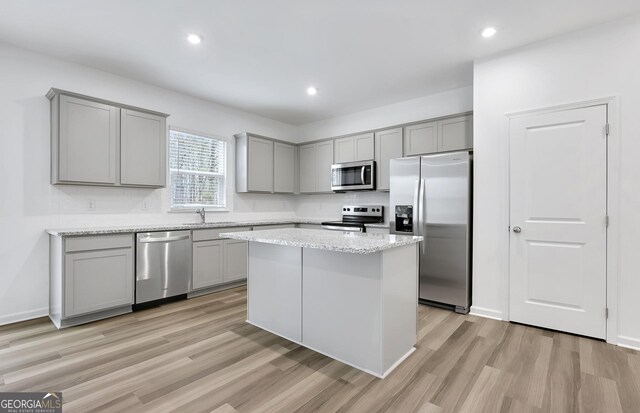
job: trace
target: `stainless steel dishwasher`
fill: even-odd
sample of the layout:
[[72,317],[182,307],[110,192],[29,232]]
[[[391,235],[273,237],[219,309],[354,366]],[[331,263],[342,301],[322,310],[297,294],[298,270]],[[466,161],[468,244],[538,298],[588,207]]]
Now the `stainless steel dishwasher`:
[[188,293],[190,285],[192,270],[192,247],[190,231],[167,231],[165,232],[150,232],[137,234],[136,254],[136,304],[142,303]]

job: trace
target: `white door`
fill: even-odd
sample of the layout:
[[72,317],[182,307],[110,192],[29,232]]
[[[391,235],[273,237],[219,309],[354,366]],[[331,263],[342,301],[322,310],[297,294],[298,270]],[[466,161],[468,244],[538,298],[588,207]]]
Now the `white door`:
[[510,120],[510,315],[512,321],[604,339],[606,331],[606,243],[607,139],[605,129],[607,121],[607,106],[597,106],[532,115]]

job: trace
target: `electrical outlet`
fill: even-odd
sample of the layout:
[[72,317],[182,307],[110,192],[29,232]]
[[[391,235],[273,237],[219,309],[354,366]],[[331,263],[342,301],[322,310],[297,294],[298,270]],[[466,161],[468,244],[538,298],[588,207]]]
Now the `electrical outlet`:
[[95,200],[89,200],[88,203],[88,210],[93,211],[91,210],[95,210],[96,206]]

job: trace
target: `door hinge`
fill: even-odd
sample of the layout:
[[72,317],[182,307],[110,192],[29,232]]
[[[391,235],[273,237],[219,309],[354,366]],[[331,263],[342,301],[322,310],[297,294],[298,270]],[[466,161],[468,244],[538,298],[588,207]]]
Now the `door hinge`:
[[609,218],[608,214],[605,218],[605,224],[608,229],[609,226]]
[[608,122],[605,126],[605,132],[606,136],[608,136],[610,132],[610,125]]
[[605,318],[608,319],[609,317],[609,312],[608,308],[605,308]]

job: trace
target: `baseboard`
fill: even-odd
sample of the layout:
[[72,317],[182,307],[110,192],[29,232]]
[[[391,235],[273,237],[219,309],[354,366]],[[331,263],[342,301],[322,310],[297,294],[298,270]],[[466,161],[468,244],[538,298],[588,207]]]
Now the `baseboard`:
[[640,351],[640,339],[630,337],[626,336],[622,336],[618,335],[617,338],[617,343],[616,343],[618,346]]
[[475,306],[472,305],[469,314],[482,317],[503,321],[504,319],[501,311],[494,310]]
[[7,315],[3,316],[0,316],[0,325],[5,325],[37,318],[42,317],[46,317],[49,312],[49,307],[43,308],[21,312]]

